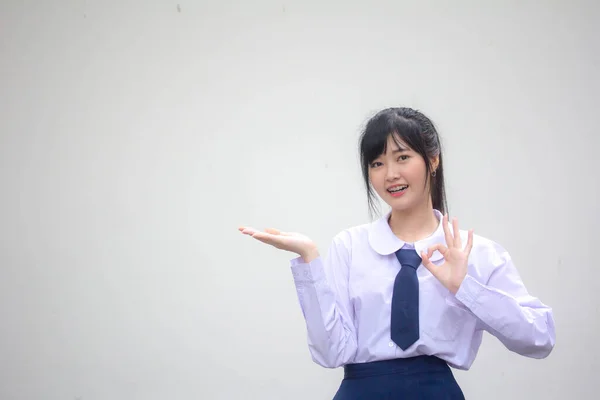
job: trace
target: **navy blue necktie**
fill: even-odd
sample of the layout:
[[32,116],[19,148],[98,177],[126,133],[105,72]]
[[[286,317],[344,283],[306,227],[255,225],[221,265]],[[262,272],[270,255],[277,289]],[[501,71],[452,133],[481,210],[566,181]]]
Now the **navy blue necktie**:
[[391,308],[391,339],[401,348],[405,350],[418,340],[419,336],[419,286],[417,274],[417,269],[421,263],[421,258],[414,249],[401,249],[396,252],[396,256],[402,267],[395,278]]

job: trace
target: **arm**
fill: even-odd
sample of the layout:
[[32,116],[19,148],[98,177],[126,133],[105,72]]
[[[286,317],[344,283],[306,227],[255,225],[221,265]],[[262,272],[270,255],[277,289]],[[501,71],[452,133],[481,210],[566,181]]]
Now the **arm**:
[[352,361],[357,349],[356,333],[353,322],[353,315],[348,292],[349,243],[345,243],[344,236],[338,235],[333,241],[325,258],[315,254],[305,258],[301,257],[296,258],[291,261],[291,268],[301,309],[306,323],[309,349],[313,360],[319,365],[329,368],[335,368]]
[[484,329],[499,339],[508,349],[521,355],[533,358],[544,358],[549,355],[555,344],[555,326],[552,309],[544,304],[538,299],[529,294],[508,252],[494,243],[492,250],[481,252],[473,262],[491,264],[493,269],[486,283],[482,283],[469,273],[465,277],[455,296],[460,301],[468,307],[479,319],[479,328]]

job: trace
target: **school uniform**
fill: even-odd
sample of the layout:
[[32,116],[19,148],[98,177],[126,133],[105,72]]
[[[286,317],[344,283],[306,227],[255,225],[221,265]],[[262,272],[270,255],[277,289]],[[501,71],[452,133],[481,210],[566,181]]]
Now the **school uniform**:
[[[418,255],[436,243],[445,243],[441,212],[434,210],[440,224],[431,236],[413,243],[406,243],[395,236],[388,223],[389,213],[374,222],[347,229],[336,235],[326,255],[306,263],[299,257],[291,260],[291,268],[301,309],[306,322],[308,346],[313,360],[321,366],[329,368],[344,367],[344,378],[334,400],[365,399],[464,399],[449,367],[465,370],[470,368],[479,349],[484,331],[494,335],[511,351],[532,358],[545,358],[551,351],[555,342],[555,329],[552,309],[528,293],[507,251],[491,240],[475,235],[468,261],[468,272],[456,294],[451,294],[422,264],[415,269],[418,282],[418,338],[408,347],[403,349],[392,338],[390,328],[395,280],[402,267],[396,254],[401,249],[414,249]],[[429,259],[438,266],[445,261],[437,250]],[[467,243],[467,231],[460,231],[463,245]]]

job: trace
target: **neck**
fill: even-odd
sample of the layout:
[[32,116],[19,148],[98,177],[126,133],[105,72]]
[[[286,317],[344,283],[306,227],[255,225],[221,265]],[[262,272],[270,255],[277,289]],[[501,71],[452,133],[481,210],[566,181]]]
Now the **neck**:
[[389,221],[388,222],[393,233],[404,242],[415,242],[429,236],[437,229],[439,222],[434,213],[431,203],[417,209],[405,210],[392,210]]

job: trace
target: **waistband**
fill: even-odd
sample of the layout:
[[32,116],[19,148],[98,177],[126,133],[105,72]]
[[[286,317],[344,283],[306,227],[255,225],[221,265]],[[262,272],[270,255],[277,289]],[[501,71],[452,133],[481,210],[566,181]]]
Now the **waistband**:
[[424,356],[418,356],[406,358],[401,358],[363,363],[350,364],[344,365],[344,378],[348,379],[389,374],[407,374],[437,372],[444,372],[451,371],[446,361],[434,356],[422,355]]

